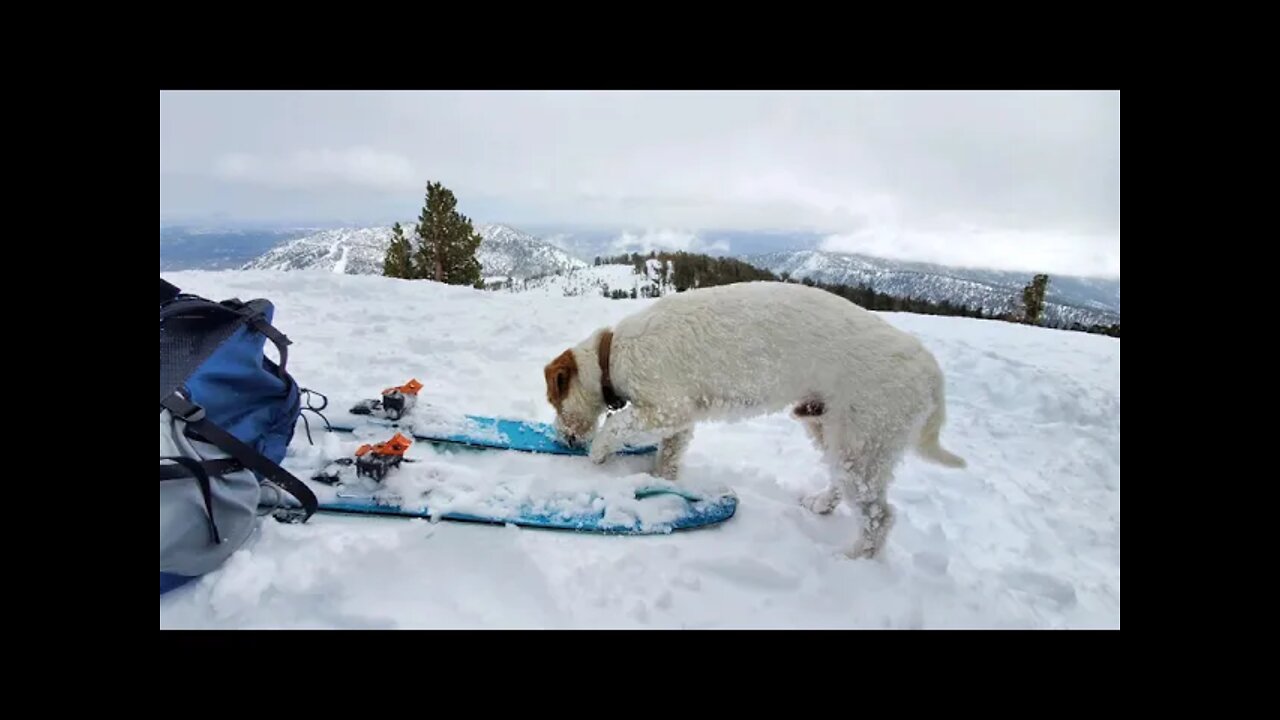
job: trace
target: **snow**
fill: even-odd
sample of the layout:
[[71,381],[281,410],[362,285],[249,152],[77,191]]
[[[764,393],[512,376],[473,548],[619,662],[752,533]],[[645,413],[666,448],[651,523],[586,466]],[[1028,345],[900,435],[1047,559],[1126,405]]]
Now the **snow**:
[[[216,572],[160,599],[160,626],[172,628],[1120,628],[1120,343],[1113,338],[972,319],[886,314],[888,321],[919,336],[936,353],[948,378],[949,416],[942,443],[968,460],[967,470],[941,469],[909,456],[888,493],[899,514],[883,561],[852,561],[839,554],[859,523],[843,506],[830,516],[816,516],[799,506],[800,497],[825,486],[822,466],[801,427],[783,414],[697,428],[682,469],[687,482],[700,486],[728,485],[741,499],[736,516],[717,528],[654,536],[618,537],[420,520],[318,515],[302,526],[263,521],[260,533]],[[442,411],[551,421],[541,368],[554,356],[597,327],[617,320],[654,300],[613,300],[590,294],[486,292],[431,283],[311,271],[252,271],[163,273],[183,290],[215,299],[264,297],[274,301],[277,326],[292,339],[288,367],[302,386],[325,393],[336,409],[416,377],[424,385],[418,402]],[[557,492],[585,501],[592,492],[608,494],[647,480],[647,459],[621,456],[599,467],[581,458],[494,452],[441,451],[416,443],[409,454],[421,461],[387,483],[402,492],[428,485],[446,489],[459,505]],[[325,433],[309,413],[314,447],[299,426],[285,465],[303,477],[368,439]]]
[[528,293],[564,297],[591,295],[603,297],[605,291],[623,290],[629,293],[647,284],[643,276],[637,272],[632,265],[608,264],[569,270],[558,274],[530,279],[526,282],[513,284],[509,292],[518,293]]
[[334,266],[332,272],[336,274],[344,274],[346,271],[348,256],[350,250],[350,246],[343,246],[341,249],[341,256]]
[[646,277],[652,281],[659,281],[662,277],[662,262],[655,258],[650,258],[645,261]]

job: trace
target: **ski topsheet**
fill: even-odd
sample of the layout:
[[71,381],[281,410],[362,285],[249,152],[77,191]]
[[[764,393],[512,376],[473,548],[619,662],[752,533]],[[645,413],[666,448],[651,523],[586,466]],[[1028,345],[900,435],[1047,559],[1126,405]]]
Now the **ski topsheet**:
[[[591,478],[520,474],[494,478],[475,468],[433,467],[429,457],[409,455],[401,434],[391,440],[375,445],[365,444],[355,451],[355,458],[339,458],[307,477],[320,503],[316,512],[431,519],[621,535],[649,535],[705,527],[722,523],[735,515],[738,499],[727,486],[694,487],[637,473],[624,477]],[[277,517],[285,521],[295,519],[293,509],[278,510]]]
[[[417,441],[455,444],[477,448],[572,456],[588,456],[589,447],[573,447],[559,441],[551,424],[536,421],[447,412],[435,407],[419,405],[409,410],[396,421],[376,414],[364,415],[345,410],[326,411],[330,430],[348,433],[369,429],[379,432],[400,432],[410,435]],[[641,455],[656,452],[656,445],[623,447],[618,454]]]
[[[364,465],[357,458],[331,477],[311,477],[320,502],[318,512],[441,520],[622,535],[649,535],[706,527],[724,522],[735,515],[738,499],[729,488],[719,487],[698,489],[646,476],[595,486],[565,487],[557,483],[519,490],[498,479],[484,492],[456,492],[448,487],[424,488],[399,465],[399,459],[422,468],[400,448],[387,455],[396,469],[386,470],[368,461],[380,452],[374,444],[372,452],[364,455]],[[590,452],[588,447],[572,447],[560,442],[552,425],[535,421],[453,412],[417,400],[418,383],[415,379],[402,387],[385,390],[381,400],[365,400],[323,410],[328,429],[371,442],[383,441],[399,432],[417,442],[438,443],[481,449],[585,457]],[[645,455],[657,451],[656,445],[624,447],[618,454]],[[362,466],[366,472],[363,479],[357,471]],[[285,520],[289,511],[279,514]]]
[[735,515],[738,499],[728,488],[710,492],[694,492],[670,486],[654,485],[637,488],[630,494],[579,493],[549,494],[538,498],[513,502],[497,497],[480,502],[472,501],[463,508],[441,510],[432,506],[430,494],[415,501],[406,502],[394,493],[372,493],[339,489],[320,503],[318,512],[414,518],[561,530],[612,535],[649,535],[701,528],[719,524]]

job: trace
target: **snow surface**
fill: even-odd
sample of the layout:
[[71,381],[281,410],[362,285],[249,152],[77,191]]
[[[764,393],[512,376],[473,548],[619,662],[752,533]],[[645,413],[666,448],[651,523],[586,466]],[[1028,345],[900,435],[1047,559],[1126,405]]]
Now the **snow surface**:
[[[799,425],[781,414],[738,423],[699,426],[682,469],[689,483],[731,486],[741,499],[736,517],[719,527],[659,536],[617,537],[419,520],[317,515],[304,526],[263,521],[260,534],[216,572],[160,599],[160,628],[1120,628],[1120,342],[1113,338],[972,319],[885,313],[890,322],[919,336],[936,353],[948,378],[950,416],[942,444],[968,459],[966,470],[941,469],[909,456],[888,493],[899,514],[884,561],[851,561],[838,553],[859,523],[845,508],[818,517],[799,506],[800,497],[825,486],[819,458]],[[424,384],[419,401],[450,412],[551,421],[541,372],[545,363],[586,334],[655,300],[613,300],[591,295],[486,292],[428,283],[323,271],[163,272],[180,289],[215,299],[265,297],[277,305],[276,325],[292,339],[288,367],[302,386],[325,393],[335,409],[415,377]],[[598,468],[584,459],[495,452],[444,452],[417,443],[410,453],[422,461],[397,482],[447,485],[456,498],[555,489],[615,488],[644,478],[646,458],[616,458]],[[305,478],[328,459],[352,452],[361,439],[324,432],[310,413],[313,448],[300,424],[285,465]]]
[[596,266],[590,266],[578,269],[571,269],[558,274],[540,277],[514,283],[503,292],[522,293],[530,293],[566,297],[588,295],[604,297],[606,291],[622,290],[629,293],[635,290],[638,297],[640,288],[650,284],[644,275],[637,273],[632,265],[611,264]]

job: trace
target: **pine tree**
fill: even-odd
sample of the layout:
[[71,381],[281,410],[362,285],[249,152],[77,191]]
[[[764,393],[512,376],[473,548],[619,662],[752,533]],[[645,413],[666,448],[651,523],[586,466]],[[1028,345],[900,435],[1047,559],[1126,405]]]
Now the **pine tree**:
[[476,255],[483,238],[479,233],[475,232],[472,221],[467,216],[455,213],[452,219],[450,251],[449,257],[453,261],[446,269],[449,283],[479,288],[483,287],[482,267]]
[[444,240],[445,236],[444,221],[448,211],[446,196],[441,184],[437,182],[429,182],[427,186],[426,200],[414,229],[417,240],[417,246],[413,258],[413,277],[420,279],[443,280]]
[[407,279],[413,277],[411,257],[412,250],[409,240],[404,236],[402,226],[397,221],[392,229],[392,240],[384,259],[384,276],[389,277]]
[[1042,315],[1044,307],[1046,290],[1049,279],[1046,274],[1036,274],[1031,283],[1024,287],[1022,294],[1022,302],[1024,314],[1024,322],[1031,324],[1038,324]]
[[414,231],[419,243],[413,257],[413,277],[433,280],[449,284],[478,287],[482,285],[480,264],[475,255],[482,237],[475,232],[470,219],[456,211],[457,202],[454,194],[437,181],[427,184],[426,199]]

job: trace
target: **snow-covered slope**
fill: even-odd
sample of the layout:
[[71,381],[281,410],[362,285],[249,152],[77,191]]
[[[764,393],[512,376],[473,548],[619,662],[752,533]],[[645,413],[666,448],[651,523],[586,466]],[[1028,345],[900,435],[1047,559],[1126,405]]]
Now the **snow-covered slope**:
[[540,294],[566,297],[588,295],[604,296],[618,290],[630,293],[634,290],[638,296],[641,289],[646,286],[652,287],[658,285],[636,271],[632,265],[607,264],[570,269],[558,274],[512,282],[499,289],[510,292],[531,292]]
[[[850,561],[838,553],[857,525],[845,510],[820,518],[801,508],[798,498],[823,486],[821,461],[798,424],[783,414],[696,429],[683,469],[690,482],[729,484],[741,498],[737,516],[718,528],[658,537],[611,537],[421,521],[321,516],[302,526],[263,521],[261,534],[216,573],[160,599],[161,628],[1120,628],[1120,341],[1113,338],[974,319],[888,314],[888,321],[919,336],[936,353],[948,379],[949,417],[942,443],[968,460],[967,470],[947,470],[908,457],[888,494],[899,513],[884,562]],[[421,400],[454,411],[550,421],[542,370],[546,362],[593,330],[654,301],[535,293],[510,294],[354,275],[248,271],[161,273],[181,288],[213,299],[267,297],[277,305],[276,324],[292,339],[288,365],[301,385],[327,394],[333,406],[343,406],[414,377],[424,384]],[[426,459],[411,470],[477,493],[501,483],[600,483],[647,471],[645,458],[618,458],[598,467],[582,459],[507,453],[453,453],[414,446]],[[312,416],[313,448],[300,424],[285,465],[304,478],[329,458],[355,451],[357,439],[323,433]]]
[[483,224],[476,227],[483,239],[477,254],[486,276],[504,276],[517,279],[531,278],[588,267],[588,263],[534,237],[504,225]]
[[[743,261],[778,274],[787,273],[795,280],[809,278],[817,282],[854,285],[865,284],[882,293],[937,302],[945,300],[1000,313],[1012,310],[1013,302],[1021,297],[1022,288],[1032,280],[1033,274],[956,268],[930,264],[889,260],[861,255],[810,250],[800,250],[741,257]],[[1045,318],[1052,324],[1079,322],[1086,325],[1119,323],[1120,309],[1120,282],[1112,280],[1051,275],[1046,298]]]
[[[323,231],[281,245],[245,265],[244,269],[271,270],[321,270],[344,274],[381,275],[385,255],[391,240],[391,226],[368,228],[347,228]],[[477,255],[485,277],[531,278],[588,266],[586,262],[534,237],[504,225],[478,224],[474,228],[483,237]],[[413,222],[401,223],[406,236],[412,240]]]

